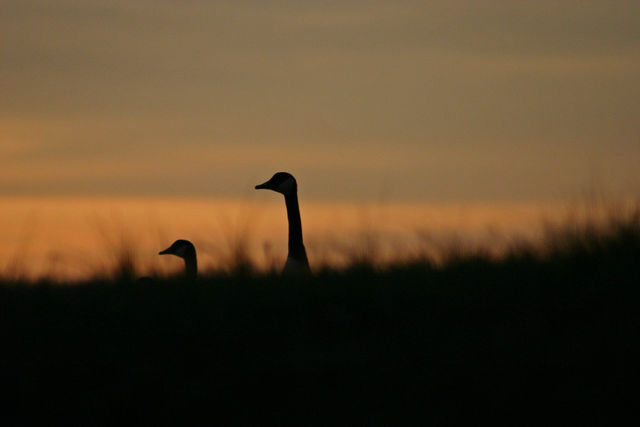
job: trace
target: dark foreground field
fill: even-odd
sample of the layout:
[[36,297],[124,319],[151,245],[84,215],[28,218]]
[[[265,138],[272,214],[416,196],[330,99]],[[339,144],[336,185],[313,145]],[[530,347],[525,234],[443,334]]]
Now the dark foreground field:
[[636,222],[600,235],[572,237],[539,256],[522,249],[504,260],[492,261],[476,256],[463,257],[436,268],[423,261],[378,271],[366,267],[322,273],[305,281],[283,281],[276,277],[239,275],[204,278],[195,284],[167,281],[145,284],[122,282],[95,282],[72,287],[7,283],[0,287],[0,373],[3,395],[2,425],[24,425],[33,420],[45,425],[60,419],[71,425],[247,424],[252,425],[420,425],[479,424],[481,419],[508,420],[515,424],[610,423],[639,406],[637,388],[632,375],[639,365],[640,228]]

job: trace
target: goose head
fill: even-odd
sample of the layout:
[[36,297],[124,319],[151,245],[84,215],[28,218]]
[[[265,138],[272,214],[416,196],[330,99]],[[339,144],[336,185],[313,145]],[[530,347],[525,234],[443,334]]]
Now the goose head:
[[170,254],[177,256],[183,259],[191,255],[195,255],[195,248],[193,244],[189,241],[180,239],[175,241],[170,247],[164,250],[159,252],[159,255]]
[[271,179],[262,184],[255,186],[255,189],[269,189],[277,192],[287,196],[287,195],[296,193],[297,189],[297,184],[295,178],[290,174],[286,172],[278,172],[273,175]]

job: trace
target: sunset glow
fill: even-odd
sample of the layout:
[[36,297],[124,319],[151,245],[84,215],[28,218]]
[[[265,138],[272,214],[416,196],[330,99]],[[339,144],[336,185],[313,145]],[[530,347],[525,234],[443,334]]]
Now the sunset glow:
[[612,199],[636,199],[640,193],[638,119],[640,112],[640,3],[631,1],[437,2],[278,2],[60,1],[1,1],[0,152],[1,253],[6,266],[29,254],[28,271],[81,271],[79,258],[96,268],[105,252],[95,234],[117,234],[116,227],[131,231],[144,269],[157,268],[155,250],[181,234],[202,242],[204,259],[222,253],[221,235],[233,234],[234,221],[246,222],[257,263],[265,241],[271,241],[279,258],[286,233],[282,207],[272,195],[254,194],[253,186],[280,170],[292,172],[299,181],[305,234],[312,252],[331,236],[354,236],[365,227],[405,241],[420,228],[442,235],[489,229],[529,230],[532,223],[540,224],[544,213],[594,192]]
[[474,425],[624,424],[636,398],[640,325],[638,321],[640,261],[640,0],[0,0],[0,376],[4,390],[0,426],[57,425],[389,426]]
[[[170,274],[180,270],[181,262],[177,259],[160,258],[156,253],[178,238],[190,239],[196,245],[203,270],[224,269],[233,263],[234,250],[241,249],[259,269],[278,267],[286,257],[287,225],[281,200],[225,200],[173,198],[115,198],[21,197],[17,198],[0,198],[0,203],[5,207],[0,215],[0,260],[0,272],[8,276],[83,279],[101,272],[107,273],[112,270],[123,251],[132,251],[140,274]],[[304,204],[302,215],[305,238],[312,267],[339,266],[364,253],[374,261],[380,262],[401,260],[406,257],[437,253],[458,242],[471,247],[479,246],[500,252],[523,239],[535,242],[543,236],[545,224],[565,221],[571,212],[569,205],[520,203],[484,204],[449,204],[431,205],[423,203],[386,204],[368,203],[309,202]],[[584,216],[584,208],[575,211]]]

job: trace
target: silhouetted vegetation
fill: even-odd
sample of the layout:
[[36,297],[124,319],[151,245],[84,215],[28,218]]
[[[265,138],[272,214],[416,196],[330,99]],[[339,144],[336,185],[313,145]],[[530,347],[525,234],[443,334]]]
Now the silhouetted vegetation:
[[317,270],[315,277],[297,282],[243,268],[200,278],[194,283],[162,278],[153,283],[135,283],[128,263],[117,279],[95,280],[74,286],[47,283],[23,284],[5,280],[0,289],[1,372],[5,409],[0,416],[9,424],[22,425],[34,420],[66,419],[68,424],[99,425],[127,422],[144,425],[199,423],[266,425],[448,425],[490,418],[511,420],[515,425],[554,422],[612,423],[635,399],[631,373],[637,370],[639,345],[640,213],[636,211],[596,225],[590,222],[549,229],[543,245],[520,245],[498,260],[481,250],[451,253],[439,263],[424,256],[380,268],[359,254],[350,268]]

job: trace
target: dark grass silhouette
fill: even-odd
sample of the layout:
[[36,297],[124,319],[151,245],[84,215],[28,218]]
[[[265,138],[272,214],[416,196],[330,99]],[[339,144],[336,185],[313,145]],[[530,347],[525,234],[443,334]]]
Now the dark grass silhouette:
[[316,425],[447,425],[501,419],[520,424],[579,422],[610,424],[634,406],[636,385],[631,375],[638,366],[640,319],[638,312],[640,273],[640,216],[636,213],[597,227],[588,225],[551,230],[542,248],[520,247],[498,261],[478,252],[448,256],[444,265],[421,259],[379,268],[361,261],[343,270],[325,269],[304,281],[248,272],[202,276],[195,283],[173,278],[143,285],[130,280],[96,280],[75,286],[56,286],[43,282],[27,286],[5,280],[0,289],[0,366],[5,408],[0,415],[4,425],[24,425],[30,421],[66,420],[68,424],[107,425],[129,422],[141,425],[175,424]]

